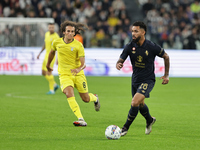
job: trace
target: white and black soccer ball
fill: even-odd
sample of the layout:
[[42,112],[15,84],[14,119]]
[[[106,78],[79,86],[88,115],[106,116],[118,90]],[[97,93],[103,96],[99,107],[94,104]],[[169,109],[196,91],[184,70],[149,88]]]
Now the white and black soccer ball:
[[118,126],[114,125],[111,125],[107,127],[105,131],[105,135],[107,139],[111,139],[115,140],[120,138],[121,136],[121,130]]

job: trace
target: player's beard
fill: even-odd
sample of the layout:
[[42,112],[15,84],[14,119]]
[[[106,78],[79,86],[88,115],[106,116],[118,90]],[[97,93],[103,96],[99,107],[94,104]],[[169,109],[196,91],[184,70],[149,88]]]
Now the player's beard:
[[138,43],[141,38],[141,36],[136,37],[138,38],[133,39],[131,40],[135,43]]

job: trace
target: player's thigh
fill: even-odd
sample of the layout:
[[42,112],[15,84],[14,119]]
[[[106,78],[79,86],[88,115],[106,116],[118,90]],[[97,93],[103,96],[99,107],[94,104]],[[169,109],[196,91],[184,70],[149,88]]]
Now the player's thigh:
[[67,75],[59,75],[60,85],[62,92],[63,92],[65,88],[70,86],[74,88],[75,76]]
[[151,80],[146,80],[148,81],[143,82],[138,86],[136,94],[137,93],[143,94],[147,99],[150,95],[150,91],[151,92],[155,84],[155,82]]
[[132,94],[132,97],[134,97],[134,95],[135,95],[137,91],[138,85],[133,84],[131,88],[132,92],[131,90]]
[[43,71],[47,72],[46,63],[47,65],[47,59],[45,59],[43,60],[42,69]]
[[78,91],[80,93],[88,93],[88,86],[86,78],[84,74],[82,75],[77,75],[76,78],[75,83],[75,87]]
[[[47,66],[48,58],[45,57],[44,61],[43,59],[42,70],[47,71],[46,64]],[[50,65],[51,68],[53,68],[55,61],[55,57],[54,57]]]

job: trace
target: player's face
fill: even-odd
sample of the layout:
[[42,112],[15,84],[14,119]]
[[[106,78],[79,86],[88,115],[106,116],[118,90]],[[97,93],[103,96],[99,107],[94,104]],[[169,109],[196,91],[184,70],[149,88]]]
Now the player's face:
[[54,33],[55,26],[53,25],[48,25],[48,30],[51,34]]
[[73,39],[75,34],[75,27],[70,26],[66,26],[66,28],[65,32],[62,33],[66,36],[64,37],[67,38],[69,40]]
[[145,35],[144,29],[142,29],[138,26],[133,26],[132,29],[132,38],[133,42],[136,42],[134,43],[140,42],[138,41],[142,38],[141,37]]

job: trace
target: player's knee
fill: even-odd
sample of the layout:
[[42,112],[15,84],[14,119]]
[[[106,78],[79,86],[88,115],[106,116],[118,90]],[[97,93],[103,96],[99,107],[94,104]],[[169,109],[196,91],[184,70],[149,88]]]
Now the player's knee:
[[72,97],[73,97],[75,96],[71,93],[63,91],[63,92],[66,96],[67,98]]
[[135,100],[132,100],[131,105],[134,107],[138,107],[140,104],[140,102]]
[[42,70],[42,74],[43,76],[47,75],[47,72],[44,70]]
[[132,100],[131,105],[134,107],[138,107],[141,103],[141,105],[145,103],[144,102],[145,96],[139,93],[136,93]]

